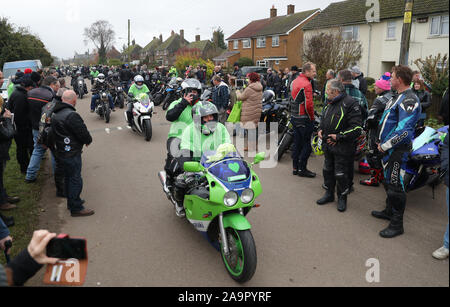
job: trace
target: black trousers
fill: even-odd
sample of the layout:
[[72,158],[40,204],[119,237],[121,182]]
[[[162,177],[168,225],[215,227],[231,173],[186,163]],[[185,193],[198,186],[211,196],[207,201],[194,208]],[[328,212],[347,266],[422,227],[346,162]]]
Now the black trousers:
[[336,187],[338,196],[343,196],[348,194],[349,190],[349,186],[350,182],[348,177],[349,169],[349,157],[345,155],[341,155],[332,153],[326,149],[324,156],[325,156],[325,160],[323,172],[325,184],[329,191],[334,194]]
[[4,184],[3,178],[5,169],[6,167],[6,161],[0,161],[0,205],[6,204],[8,196],[5,189]]
[[32,131],[31,129],[29,130],[18,130],[15,136],[16,150],[16,157],[19,164],[22,172],[26,172],[34,149],[34,145]]
[[54,178],[56,190],[58,195],[64,195],[66,194],[65,175],[64,166],[64,162],[58,155],[56,151],[52,150],[52,154],[55,160]]
[[294,134],[294,150],[292,153],[293,165],[293,169],[295,170],[306,171],[308,162],[312,152],[311,141],[312,135],[314,131],[314,127],[313,122],[308,119],[301,119],[299,120],[293,120],[293,124],[295,125]]
[[167,156],[166,161],[165,170],[169,178],[172,179],[178,175],[177,169],[178,171],[180,167],[176,165],[176,158],[180,158],[180,148],[181,140],[178,138],[169,138],[167,142]]

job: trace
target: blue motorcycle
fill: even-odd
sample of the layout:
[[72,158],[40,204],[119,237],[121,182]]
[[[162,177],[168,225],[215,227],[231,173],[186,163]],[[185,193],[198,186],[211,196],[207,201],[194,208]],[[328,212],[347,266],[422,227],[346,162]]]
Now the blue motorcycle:
[[405,186],[408,193],[428,185],[432,187],[433,189],[441,183],[445,175],[445,174],[441,169],[441,162],[440,151],[445,138],[448,133],[449,127],[447,126],[438,130],[428,127],[420,134],[419,133],[413,143],[413,148],[408,162],[407,163],[405,178]]

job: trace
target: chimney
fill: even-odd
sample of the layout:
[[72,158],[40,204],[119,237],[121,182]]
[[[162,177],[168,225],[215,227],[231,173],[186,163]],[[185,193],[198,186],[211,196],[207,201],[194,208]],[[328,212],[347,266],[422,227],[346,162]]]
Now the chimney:
[[171,36],[175,35],[175,33],[172,29],[171,34]]
[[274,18],[277,17],[277,9],[273,6],[275,5],[273,5],[270,11],[270,18]]
[[199,42],[201,37],[199,36],[201,35],[196,35],[195,40],[197,42]]
[[295,5],[291,5],[293,4],[289,5],[288,6],[287,11],[287,15],[291,15],[295,13]]
[[180,30],[180,32],[181,40],[184,41],[184,30]]
[[159,37],[161,44],[163,41],[163,37],[161,33]]

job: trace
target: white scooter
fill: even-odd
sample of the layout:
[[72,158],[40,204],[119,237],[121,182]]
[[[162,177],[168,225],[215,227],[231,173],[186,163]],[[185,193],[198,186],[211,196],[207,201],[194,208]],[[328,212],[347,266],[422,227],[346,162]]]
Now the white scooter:
[[[144,135],[147,142],[150,142],[152,135],[152,126],[151,119],[154,113],[154,103],[152,102],[147,94],[142,94],[138,97],[134,97],[130,92],[129,97],[129,101],[131,100],[133,104],[132,114],[133,118],[132,125],[131,129],[141,135]],[[128,124],[128,117],[127,112],[124,112],[126,120]]]

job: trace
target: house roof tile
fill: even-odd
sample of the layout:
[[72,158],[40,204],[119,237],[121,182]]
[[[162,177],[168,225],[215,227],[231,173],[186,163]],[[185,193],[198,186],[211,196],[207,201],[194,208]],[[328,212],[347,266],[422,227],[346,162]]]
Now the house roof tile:
[[[309,30],[324,28],[329,28],[339,26],[367,23],[366,16],[369,7],[366,7],[366,0],[349,0],[345,1],[332,3],[315,18],[302,29]],[[436,13],[449,12],[449,2],[444,0],[414,0],[413,15],[416,16],[424,16]],[[387,19],[402,18],[404,14],[405,0],[380,0],[380,20]]]

